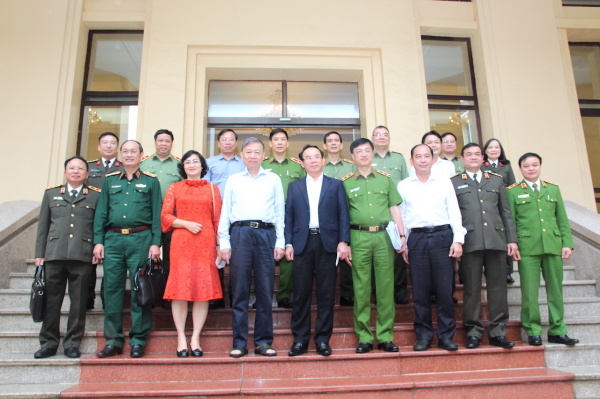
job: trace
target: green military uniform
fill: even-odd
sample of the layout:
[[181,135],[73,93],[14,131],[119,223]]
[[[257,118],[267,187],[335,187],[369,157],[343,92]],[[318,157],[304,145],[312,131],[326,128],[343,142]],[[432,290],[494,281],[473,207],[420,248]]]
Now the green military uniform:
[[354,310],[354,326],[360,342],[368,342],[372,344],[374,340],[370,327],[371,307],[370,303],[371,289],[371,270],[373,265],[375,278],[377,295],[377,312],[376,331],[378,343],[393,341],[393,328],[395,313],[393,293],[393,263],[395,251],[385,228],[375,231],[363,231],[359,227],[370,227],[387,225],[392,218],[389,208],[401,204],[402,199],[390,175],[384,172],[372,170],[366,178],[358,172],[345,176],[342,180],[348,200],[351,228],[351,238],[352,272],[354,284],[355,301]]
[[460,159],[460,158],[455,155],[454,155],[452,159],[448,159],[446,156],[442,155],[441,154],[441,158],[452,162],[455,168],[455,172],[460,174],[464,173],[465,169],[464,165]]
[[541,181],[538,195],[524,180],[508,187],[507,193],[516,227],[520,254],[519,269],[522,295],[521,318],[522,325],[529,336],[541,335],[541,319],[538,300],[540,281],[540,267],[546,284],[550,327],[547,335],[567,335],[567,329],[563,319],[564,311],[562,286],[563,276],[562,248],[573,248],[573,241],[568,219],[559,187],[547,181]]
[[502,177],[492,172],[484,173],[477,171],[477,183],[466,173],[458,174],[451,178],[457,197],[462,217],[462,223],[467,232],[463,246],[462,260],[459,264],[459,272],[464,285],[464,306],[463,319],[467,336],[482,337],[484,330],[481,314],[482,273],[485,266],[485,274],[487,285],[488,306],[490,313],[488,320],[488,332],[490,337],[506,336],[506,324],[509,319],[507,296],[507,283],[505,275],[505,262],[507,251],[507,243],[517,243],[516,232]]
[[[265,158],[262,163],[263,169],[274,173],[280,177],[282,183],[284,194],[284,198],[287,199],[287,193],[289,184],[293,181],[297,180],[306,176],[306,172],[297,159],[286,156],[280,164],[273,156]],[[289,299],[290,295],[293,290],[292,273],[292,266],[293,262],[289,261],[284,257],[279,261],[280,275],[280,280],[276,297],[278,302],[285,298]]]
[[156,154],[146,156],[141,160],[140,169],[143,172],[147,172],[156,175],[160,184],[162,199],[164,200],[167,190],[172,183],[182,181],[183,179],[179,173],[178,165],[181,161],[181,159],[170,154],[167,157],[164,161],[161,161]]
[[[97,207],[94,222],[94,244],[104,244],[104,284],[105,308],[104,333],[107,344],[123,347],[124,342],[123,327],[123,305],[125,293],[125,280],[128,270],[132,288],[134,273],[147,262],[150,245],[161,245],[161,215],[162,201],[158,179],[154,175],[137,170],[129,181],[125,172],[117,172],[107,175]],[[139,307],[134,293],[131,295],[131,312],[132,326],[129,334],[131,346],[138,344],[145,345],[151,329],[151,306]],[[113,231],[109,228],[124,229],[137,228],[147,225],[151,228],[133,233]]]
[[46,300],[46,310],[39,338],[42,347],[57,348],[60,340],[60,314],[68,279],[68,290],[71,303],[66,333],[63,342],[63,348],[79,347],[85,329],[87,292],[92,275],[93,239],[93,224],[96,206],[100,196],[100,189],[84,184],[74,199],[65,184],[47,188],[43,196],[38,224],[35,252],[35,258],[44,258],[45,268]]
[[323,175],[334,178],[338,180],[350,173],[354,172],[356,169],[354,163],[351,161],[339,158],[341,159],[335,165],[326,157],[325,162],[323,169]]
[[107,168],[104,162],[103,158],[92,160],[93,161],[88,161],[88,178],[85,184],[100,188],[102,187],[106,175],[118,171],[123,171],[124,169],[123,165],[117,159]]

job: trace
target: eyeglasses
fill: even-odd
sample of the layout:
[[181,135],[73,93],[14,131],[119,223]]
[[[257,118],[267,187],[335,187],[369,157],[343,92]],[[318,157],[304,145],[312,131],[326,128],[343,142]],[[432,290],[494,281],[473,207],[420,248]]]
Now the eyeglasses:
[[199,161],[201,160],[195,159],[191,160],[186,160],[184,163],[184,165],[188,166],[193,164],[197,164],[201,162]]
[[452,140],[444,140],[443,143],[456,143],[456,141]]
[[220,140],[220,141],[225,142],[229,141],[231,142],[235,141],[235,138],[231,137],[222,137]]
[[323,158],[319,155],[313,157],[312,156],[308,156],[304,157],[304,160],[309,161],[322,159],[320,158]]
[[68,167],[67,170],[72,172],[73,171],[82,172],[86,170],[86,168],[80,167]]
[[389,133],[378,133],[380,132],[376,133],[373,135],[376,137],[389,137]]

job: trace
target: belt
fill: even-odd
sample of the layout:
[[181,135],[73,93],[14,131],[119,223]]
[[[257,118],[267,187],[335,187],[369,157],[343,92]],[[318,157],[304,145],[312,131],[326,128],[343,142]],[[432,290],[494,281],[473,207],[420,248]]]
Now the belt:
[[385,230],[388,224],[389,223],[385,223],[385,224],[378,226],[368,226],[350,225],[350,228],[354,230],[359,230],[372,232],[376,232],[380,231]]
[[451,229],[451,225],[447,224],[445,225],[444,225],[429,227],[415,228],[411,229],[411,233],[431,233],[444,230]]
[[312,235],[320,234],[320,228],[309,228],[309,233]]
[[136,227],[134,228],[122,229],[111,227],[110,226],[108,230],[123,234],[129,234],[138,232],[150,229],[152,227],[147,225],[146,225],[144,226]]
[[245,226],[257,229],[259,228],[266,229],[270,228],[274,228],[275,225],[272,223],[265,223],[261,221],[238,221],[233,223],[232,222],[232,226]]

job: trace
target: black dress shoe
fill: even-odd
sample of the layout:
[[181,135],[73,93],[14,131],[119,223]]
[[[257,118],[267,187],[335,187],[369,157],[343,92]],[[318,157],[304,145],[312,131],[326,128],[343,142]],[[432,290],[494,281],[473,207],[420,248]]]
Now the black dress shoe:
[[43,358],[45,358],[56,355],[57,351],[57,348],[44,347],[34,353],[34,358],[38,359]]
[[343,296],[341,297],[340,298],[340,306],[349,306],[353,307],[354,306],[354,302],[352,298],[351,297]]
[[396,304],[403,305],[409,304],[409,300],[405,298],[395,299]]
[[360,342],[356,350],[356,353],[366,353],[370,352],[373,348],[373,346],[371,343],[365,342]]
[[225,304],[224,299],[220,299],[218,300],[209,302],[209,309],[212,310],[223,308],[225,307]]
[[306,345],[304,345],[301,343],[294,342],[291,348],[288,353],[288,356],[298,356],[304,353],[307,353],[308,350]]
[[323,356],[329,356],[332,354],[332,350],[328,343],[324,342],[318,342],[320,343],[316,343],[316,349],[317,353]]
[[496,346],[507,349],[513,348],[515,345],[514,343],[508,340],[507,340],[505,336],[499,336],[495,337],[490,337],[489,340],[490,345]]
[[86,310],[93,310],[95,306],[94,303],[95,302],[88,302],[86,306]]
[[431,342],[426,340],[417,340],[413,346],[413,350],[416,351],[425,351],[431,348]]
[[70,358],[79,358],[81,355],[81,353],[79,349],[75,347],[71,347],[64,349],[64,355]]
[[293,305],[289,298],[284,298],[279,301],[278,302],[278,307],[284,308],[287,309],[291,309]]
[[202,357],[203,355],[203,351],[199,348],[195,349],[190,351],[192,357]]
[[466,345],[465,345],[467,349],[475,349],[479,347],[480,345],[480,338],[475,336],[469,336],[466,341]]
[[458,303],[458,299],[454,297],[452,297],[452,300],[454,304],[457,304]]
[[455,351],[458,349],[458,345],[453,341],[449,339],[443,339],[438,341],[438,348],[450,351]]
[[514,284],[515,282],[515,281],[511,274],[509,272],[507,275],[507,283],[510,284]]
[[130,356],[136,358],[143,357],[145,353],[144,348],[144,346],[140,344],[136,344],[131,347]]
[[540,346],[542,345],[542,341],[541,336],[537,335],[535,336],[528,336],[528,344],[534,346]]
[[388,352],[399,352],[399,347],[395,345],[392,341],[386,341],[382,343],[379,343],[378,345],[378,349]]
[[97,353],[97,357],[101,358],[105,358],[110,357],[117,355],[122,354],[122,349],[123,348],[112,345],[105,345],[104,349]]
[[188,357],[189,356],[189,352],[187,348],[186,348],[181,351],[176,351],[177,357],[184,358]]
[[548,335],[548,342],[562,344],[571,346],[579,343],[578,339],[569,338],[568,335]]

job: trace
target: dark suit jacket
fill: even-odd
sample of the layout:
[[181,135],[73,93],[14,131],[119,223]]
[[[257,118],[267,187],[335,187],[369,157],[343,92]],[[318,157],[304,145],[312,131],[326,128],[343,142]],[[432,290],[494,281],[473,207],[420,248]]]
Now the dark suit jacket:
[[[331,253],[336,253],[339,242],[345,242],[350,243],[350,223],[348,207],[345,191],[341,181],[323,175],[323,179],[318,208],[319,212],[319,220],[320,234],[325,250]],[[310,217],[309,202],[306,183],[306,177],[289,183],[286,206],[285,225],[285,239],[286,245],[291,244],[294,248],[295,254],[301,254],[305,247],[309,232],[309,221]]]

